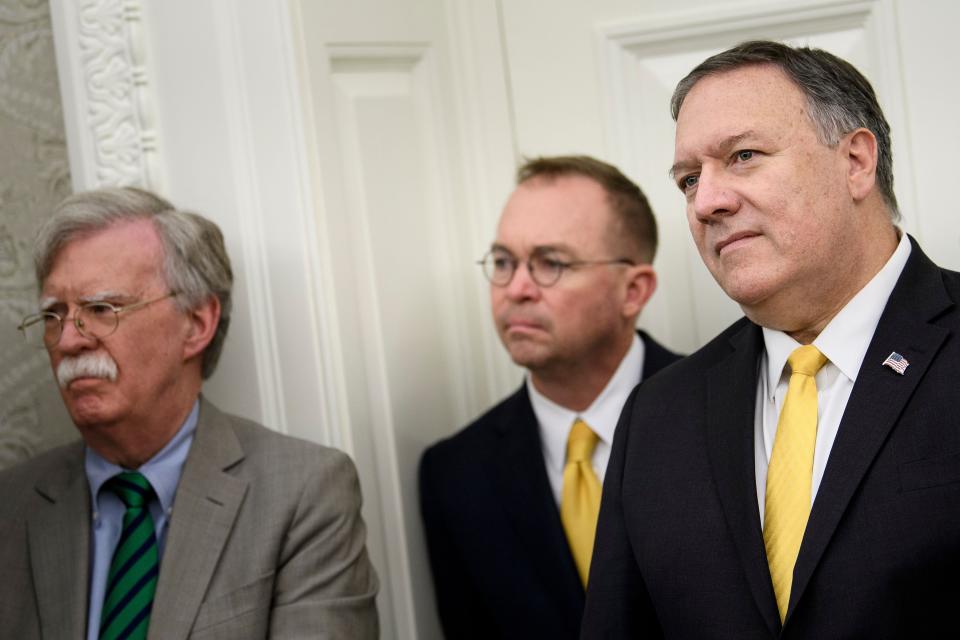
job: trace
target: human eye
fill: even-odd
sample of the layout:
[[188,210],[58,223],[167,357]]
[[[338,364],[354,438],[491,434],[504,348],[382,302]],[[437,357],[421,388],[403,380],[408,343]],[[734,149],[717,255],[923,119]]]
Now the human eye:
[[494,270],[499,272],[506,271],[511,271],[514,267],[515,263],[515,259],[509,254],[501,252],[490,253],[489,260]]
[[677,182],[678,187],[683,193],[688,193],[695,189],[699,180],[699,174],[690,174],[681,177]]
[[109,316],[115,312],[116,308],[114,305],[106,302],[91,302],[83,306],[83,310],[85,315],[92,318],[97,318]]
[[738,162],[746,162],[754,158],[756,151],[748,149],[738,150],[734,155],[734,159]]
[[44,311],[42,313],[27,319],[23,325],[28,327],[42,323],[47,327],[57,326],[60,324],[62,316],[59,314],[52,311]]
[[564,269],[569,267],[573,263],[556,255],[548,254],[538,255],[532,257],[533,268],[537,272],[545,279],[549,279],[558,278]]

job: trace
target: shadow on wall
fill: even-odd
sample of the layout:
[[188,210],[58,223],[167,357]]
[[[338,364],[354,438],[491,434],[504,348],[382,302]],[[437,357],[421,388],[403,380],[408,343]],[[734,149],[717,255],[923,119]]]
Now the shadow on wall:
[[4,468],[76,436],[53,382],[45,352],[27,346],[16,328],[22,317],[36,310],[37,295],[32,266],[32,239],[46,212],[71,191],[63,121],[48,3],[23,0],[0,0],[0,149],[4,150],[0,156],[0,468]]

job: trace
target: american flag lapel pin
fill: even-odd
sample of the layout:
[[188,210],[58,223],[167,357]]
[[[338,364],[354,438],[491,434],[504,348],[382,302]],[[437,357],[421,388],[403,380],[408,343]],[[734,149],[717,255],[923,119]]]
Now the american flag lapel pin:
[[882,365],[890,368],[900,375],[904,375],[909,363],[902,355],[896,352],[892,352],[883,362]]

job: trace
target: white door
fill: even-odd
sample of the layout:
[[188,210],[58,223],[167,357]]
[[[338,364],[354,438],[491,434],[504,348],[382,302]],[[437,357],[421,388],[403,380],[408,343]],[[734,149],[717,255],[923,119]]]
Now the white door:
[[370,550],[383,581],[379,603],[385,638],[432,638],[440,636],[420,521],[416,471],[423,448],[459,428],[502,393],[501,378],[515,385],[520,378],[506,366],[488,322],[484,287],[475,260],[483,254],[497,210],[510,187],[514,161],[502,66],[489,60],[498,56],[496,12],[492,3],[445,3],[440,0],[367,0],[349,3],[303,0],[296,4],[300,28],[306,114],[312,125],[307,152],[313,158],[320,253],[329,263],[330,280],[324,305],[331,310],[339,337],[337,377],[344,393],[351,442],[345,443],[356,458],[365,494]]

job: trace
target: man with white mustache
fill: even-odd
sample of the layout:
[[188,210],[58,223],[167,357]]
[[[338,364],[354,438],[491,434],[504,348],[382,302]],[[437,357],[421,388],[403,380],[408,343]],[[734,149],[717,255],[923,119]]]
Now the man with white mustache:
[[638,316],[657,286],[652,263],[657,244],[656,222],[641,190],[614,166],[586,156],[538,158],[518,169],[518,185],[500,217],[496,239],[481,264],[490,284],[491,305],[496,328],[513,361],[529,373],[520,389],[456,435],[426,450],[420,468],[421,504],[441,621],[447,638],[578,638],[602,481],[617,419],[628,395],[636,384],[678,358],[635,327]]
[[5,574],[0,589],[0,636],[5,638],[170,639],[226,637],[239,639],[305,637],[376,638],[379,630],[375,603],[378,582],[366,552],[359,485],[353,463],[341,452],[278,434],[248,420],[223,413],[201,395],[202,382],[214,372],[225,339],[231,313],[232,270],[220,230],[213,222],[140,189],[124,188],[77,193],[59,205],[41,229],[34,247],[41,308],[19,326],[28,342],[47,351],[66,406],[82,440],[51,451],[0,474],[0,566]]

